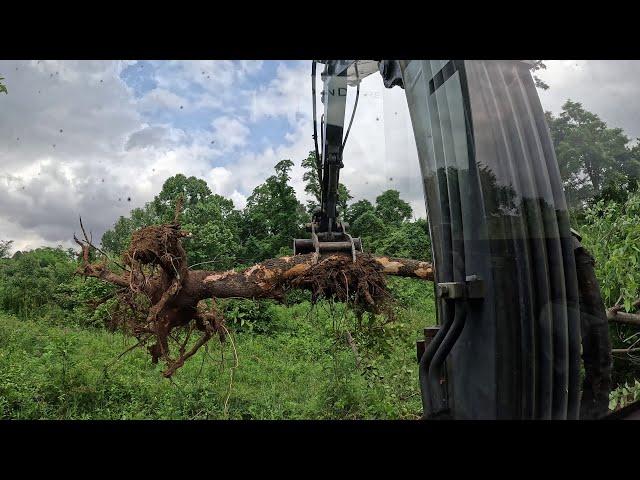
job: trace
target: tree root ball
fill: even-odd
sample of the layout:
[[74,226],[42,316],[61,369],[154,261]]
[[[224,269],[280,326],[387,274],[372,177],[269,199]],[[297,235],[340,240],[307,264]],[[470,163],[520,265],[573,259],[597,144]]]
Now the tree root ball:
[[333,256],[320,260],[290,282],[290,287],[311,290],[313,301],[325,298],[347,303],[357,308],[378,314],[391,298],[388,292],[382,266],[371,255],[358,255],[355,262],[348,256]]
[[181,230],[179,224],[165,224],[163,225],[154,225],[137,230],[132,235],[130,246],[124,256],[125,261],[129,266],[137,262],[144,264],[153,264],[158,263],[162,265],[172,258],[184,262],[185,258],[179,258],[184,254],[184,250],[181,245],[180,239],[189,235],[188,233]]

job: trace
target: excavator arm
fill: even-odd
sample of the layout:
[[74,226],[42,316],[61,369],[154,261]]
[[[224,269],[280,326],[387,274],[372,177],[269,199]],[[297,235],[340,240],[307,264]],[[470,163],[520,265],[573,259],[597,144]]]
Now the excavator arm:
[[[294,244],[294,253],[299,254],[303,253],[331,251],[351,251],[355,260],[355,252],[362,250],[361,240],[350,236],[347,232],[348,225],[339,219],[337,210],[340,170],[343,166],[343,152],[355,111],[359,94],[359,79],[357,79],[356,103],[345,135],[345,118],[349,67],[354,65],[357,72],[357,63],[352,60],[329,60],[325,61],[312,61],[312,87],[314,122],[314,138],[318,176],[321,188],[320,209],[313,214],[311,223],[306,226],[311,235],[311,239],[295,239]],[[318,142],[316,110],[316,63],[325,64],[321,77],[323,86],[320,97],[325,109],[320,122],[322,150],[318,150]]]
[[[385,86],[389,88],[395,85],[403,85],[398,62],[379,60],[313,60],[312,65],[312,90],[315,155],[317,163],[316,167],[321,188],[320,208],[312,215],[312,222],[306,225],[307,231],[311,233],[311,239],[294,239],[294,253],[299,254],[315,252],[342,251],[351,251],[355,260],[355,252],[362,250],[361,238],[352,238],[348,233],[348,224],[339,218],[339,213],[337,209],[340,169],[344,166],[343,153],[357,108],[359,98],[360,82],[366,77],[379,71],[382,75]],[[325,65],[321,75],[322,82],[321,101],[325,109],[320,120],[320,150],[318,146],[318,134],[316,80],[317,64]],[[345,132],[346,109],[348,86],[356,87],[354,106]]]

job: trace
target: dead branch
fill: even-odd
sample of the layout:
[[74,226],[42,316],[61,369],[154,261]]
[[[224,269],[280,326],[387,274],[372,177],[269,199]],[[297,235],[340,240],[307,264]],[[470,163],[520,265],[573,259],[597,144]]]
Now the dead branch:
[[626,324],[631,325],[640,326],[640,314],[634,314],[620,311],[614,308],[607,309],[607,319],[611,322]]
[[82,250],[82,263],[77,272],[87,277],[92,277],[123,287],[129,287],[129,282],[125,276],[118,275],[112,272],[107,268],[106,263],[91,264],[89,258],[89,253],[92,246],[88,241],[80,241],[74,234],[74,239],[77,244],[81,246]]
[[640,352],[640,347],[636,347],[638,348],[617,349],[613,349],[610,351],[614,354],[623,354],[627,353],[628,354],[638,352]]

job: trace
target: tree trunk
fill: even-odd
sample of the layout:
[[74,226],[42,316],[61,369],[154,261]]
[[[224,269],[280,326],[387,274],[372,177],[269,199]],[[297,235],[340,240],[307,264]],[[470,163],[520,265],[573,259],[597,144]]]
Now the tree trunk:
[[[328,263],[341,259],[351,259],[351,254],[334,253],[320,257],[315,261],[315,254],[300,255],[270,259],[255,265],[246,270],[241,272],[230,270],[224,272],[208,271],[190,271],[183,288],[188,295],[192,295],[199,300],[207,298],[228,298],[232,297],[251,298],[281,298],[284,289],[288,286],[298,277],[309,271],[310,268],[322,262]],[[433,281],[433,269],[431,263],[417,260],[377,256],[372,258],[381,268],[382,274],[416,278],[429,281]],[[358,260],[369,255],[357,253]]]

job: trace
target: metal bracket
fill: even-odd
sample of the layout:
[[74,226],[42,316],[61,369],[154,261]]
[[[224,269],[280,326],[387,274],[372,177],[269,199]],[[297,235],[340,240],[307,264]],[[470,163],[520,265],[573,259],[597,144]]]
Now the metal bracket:
[[484,298],[485,294],[484,282],[476,275],[466,276],[466,282],[443,282],[437,284],[437,296],[440,298],[453,300],[454,299],[479,299]]
[[440,326],[435,326],[433,327],[428,327],[424,329],[424,339],[418,340],[416,342],[416,346],[417,362],[421,362],[420,361],[426,349],[429,345],[437,333],[440,329]]
[[351,248],[352,258],[353,263],[356,263],[356,249],[354,241],[352,236],[346,232],[346,226],[344,222],[343,221],[340,225],[343,233],[351,244]]

